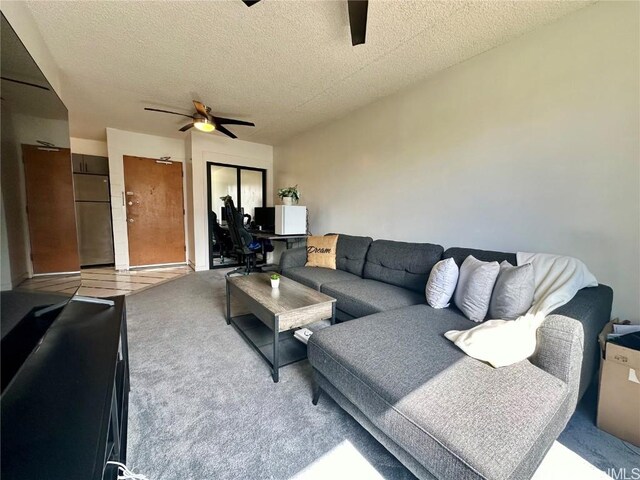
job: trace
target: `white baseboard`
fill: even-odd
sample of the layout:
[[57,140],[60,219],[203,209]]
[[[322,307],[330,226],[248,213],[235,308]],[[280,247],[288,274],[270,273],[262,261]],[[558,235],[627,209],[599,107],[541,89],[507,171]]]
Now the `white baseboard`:
[[50,273],[34,274],[32,278],[43,277],[53,276],[64,275],[77,275],[81,274],[81,271],[69,271],[67,272],[58,272]]

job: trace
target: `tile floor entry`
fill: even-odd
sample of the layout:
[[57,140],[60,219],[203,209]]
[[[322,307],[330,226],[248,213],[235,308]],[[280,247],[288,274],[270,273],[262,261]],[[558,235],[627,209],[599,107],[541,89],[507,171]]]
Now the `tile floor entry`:
[[97,297],[106,297],[120,295],[129,295],[186,275],[193,272],[189,266],[179,266],[177,267],[159,267],[122,271],[117,271],[112,268],[92,268],[82,269],[81,274],[69,275],[59,275],[39,276],[26,280],[17,287],[18,290],[27,291],[38,291],[68,293],[74,293],[80,279],[81,285],[78,295]]

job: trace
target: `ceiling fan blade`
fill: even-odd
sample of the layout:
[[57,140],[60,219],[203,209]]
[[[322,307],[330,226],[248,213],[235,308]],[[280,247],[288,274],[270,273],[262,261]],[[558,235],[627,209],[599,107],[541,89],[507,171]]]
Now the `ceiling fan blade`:
[[223,126],[218,124],[216,126],[216,130],[232,138],[232,139],[236,139],[238,137],[237,136]]
[[348,0],[348,9],[352,42],[353,46],[365,43],[366,35],[368,4],[368,0]]
[[194,126],[193,122],[182,127],[179,131],[184,132],[188,130]]
[[217,124],[223,125],[228,124],[233,125],[237,125],[250,126],[255,127],[255,124],[252,122],[245,121],[228,118],[213,116],[215,117],[213,117]]
[[182,116],[190,118],[194,118],[190,115],[184,114],[176,112],[169,111],[160,109],[150,108],[146,108],[145,106],[144,110],[157,112],[166,113]]
[[206,118],[210,117],[209,116],[210,108],[205,105],[199,101],[193,100],[193,103],[195,107],[197,112]]
[[259,2],[261,0],[242,0],[245,5],[249,7],[250,7]]

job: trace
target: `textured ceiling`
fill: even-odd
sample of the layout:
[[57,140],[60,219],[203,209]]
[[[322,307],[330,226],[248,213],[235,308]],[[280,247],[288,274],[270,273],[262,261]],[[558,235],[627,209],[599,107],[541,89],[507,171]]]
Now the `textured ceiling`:
[[191,99],[198,99],[211,106],[216,114],[254,121],[258,127],[230,127],[242,139],[275,145],[294,134],[337,117],[569,13],[591,3],[566,1],[370,1],[366,45],[351,47],[346,1],[299,1],[265,0],[248,9],[241,0],[198,2],[27,2],[50,50],[64,73],[63,97],[70,112],[71,136],[104,140],[106,127],[177,137],[184,135],[176,130],[186,122],[178,117],[142,111],[144,107],[168,108],[191,114]]

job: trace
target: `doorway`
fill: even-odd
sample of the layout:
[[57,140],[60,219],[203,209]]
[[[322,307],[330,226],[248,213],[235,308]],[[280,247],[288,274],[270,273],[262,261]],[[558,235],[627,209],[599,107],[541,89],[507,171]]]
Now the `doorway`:
[[131,267],[184,263],[186,259],[183,195],[183,178],[182,163],[131,156],[123,156],[129,254],[129,262]]
[[80,271],[74,202],[73,180],[71,169],[71,154],[69,149],[28,145],[22,145],[25,176],[27,216],[28,221],[33,274],[75,272]]
[[226,222],[224,215],[224,204],[221,198],[228,195],[232,197],[238,210],[255,218],[255,207],[266,207],[266,169],[211,162],[207,162],[208,229],[210,268],[227,267],[238,265],[237,259],[226,255],[230,249],[230,240],[219,237],[225,233],[220,228],[224,229]]

